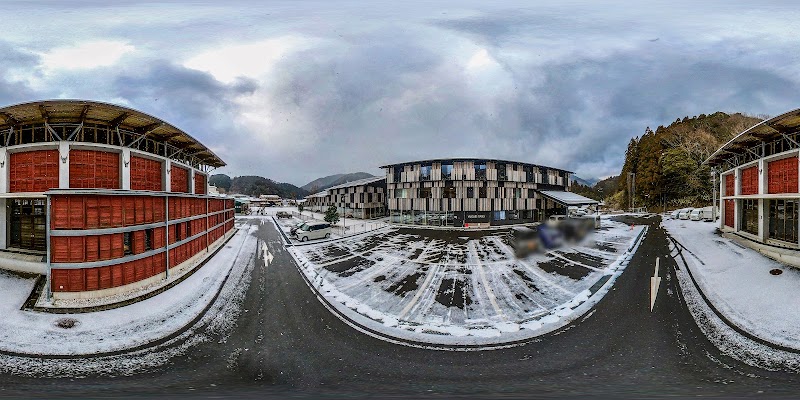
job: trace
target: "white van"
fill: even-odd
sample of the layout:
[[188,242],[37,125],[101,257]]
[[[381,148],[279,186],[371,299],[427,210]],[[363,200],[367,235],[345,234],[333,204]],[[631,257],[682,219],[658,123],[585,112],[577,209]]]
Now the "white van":
[[702,209],[700,208],[695,208],[697,209],[692,209],[689,216],[689,219],[693,221],[700,221],[702,218]]
[[[714,219],[714,215],[713,208],[712,206],[708,206],[701,209],[701,217],[700,215],[701,220],[706,221],[713,221]],[[717,216],[719,216],[719,213],[717,213]]]
[[694,209],[690,208],[686,208],[679,211],[678,218],[682,220],[688,220],[690,217],[691,211]]
[[304,242],[310,240],[326,238],[330,238],[331,234],[331,227],[329,223],[325,222],[309,222],[304,224],[294,232],[294,236],[299,240]]

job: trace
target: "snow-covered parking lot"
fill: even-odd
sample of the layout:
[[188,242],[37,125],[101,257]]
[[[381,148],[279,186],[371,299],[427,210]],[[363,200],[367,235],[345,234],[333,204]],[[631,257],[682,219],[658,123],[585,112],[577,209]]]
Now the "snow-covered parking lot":
[[489,345],[526,339],[558,328],[588,310],[607,290],[624,267],[628,251],[643,229],[604,219],[603,226],[581,243],[521,259],[515,258],[505,239],[505,231],[459,231],[388,228],[350,238],[288,248],[309,280],[338,310],[361,325],[389,336],[415,342],[452,345]]

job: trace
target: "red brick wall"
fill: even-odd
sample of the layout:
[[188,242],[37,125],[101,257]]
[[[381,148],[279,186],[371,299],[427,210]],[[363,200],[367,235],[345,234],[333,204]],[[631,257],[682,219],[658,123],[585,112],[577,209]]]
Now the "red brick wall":
[[171,191],[174,192],[189,193],[189,186],[188,182],[189,176],[189,172],[187,169],[179,167],[173,165],[171,168]]
[[69,175],[69,184],[70,188],[94,188],[117,189],[121,188],[120,183],[120,153],[102,151],[86,150],[70,150]]
[[9,188],[10,192],[43,192],[53,188],[58,188],[59,184],[59,155],[58,150],[38,150],[11,154],[9,160]]
[[784,159],[773,161],[768,163],[768,173],[767,177],[768,191],[769,194],[785,193],[798,193],[798,157],[790,157]]
[[741,179],[740,186],[741,194],[744,195],[758,194],[758,166],[754,166],[741,170]]
[[162,162],[141,157],[131,156],[130,170],[131,190],[139,190],[162,191]]

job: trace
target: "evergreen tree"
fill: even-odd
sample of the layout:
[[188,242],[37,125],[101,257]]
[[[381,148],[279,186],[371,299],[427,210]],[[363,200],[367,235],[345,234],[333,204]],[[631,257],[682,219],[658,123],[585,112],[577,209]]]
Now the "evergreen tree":
[[326,211],[325,215],[324,220],[332,225],[337,223],[339,221],[340,217],[338,213],[337,209],[335,206],[331,205]]

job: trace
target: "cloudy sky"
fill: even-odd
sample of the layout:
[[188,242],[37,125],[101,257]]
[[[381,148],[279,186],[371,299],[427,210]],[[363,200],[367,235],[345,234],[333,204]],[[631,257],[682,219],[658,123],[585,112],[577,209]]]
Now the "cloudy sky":
[[416,159],[467,156],[519,160],[568,169],[587,179],[618,174],[628,140],[648,127],[667,124],[680,117],[720,111],[775,115],[800,106],[800,8],[795,1],[733,2],[654,2],[544,1],[502,2],[362,1],[224,1],[158,2],[53,0],[0,2],[0,105],[47,98],[83,98],[119,103],[156,115],[191,133],[229,164],[218,171],[234,175],[254,174],[299,185],[332,173],[363,171],[378,174],[380,165]]

